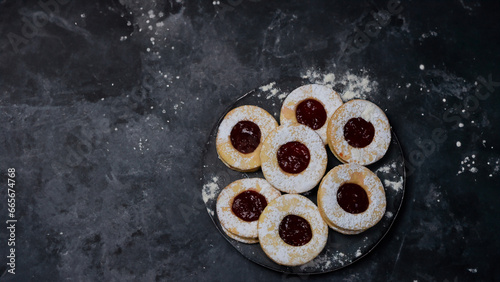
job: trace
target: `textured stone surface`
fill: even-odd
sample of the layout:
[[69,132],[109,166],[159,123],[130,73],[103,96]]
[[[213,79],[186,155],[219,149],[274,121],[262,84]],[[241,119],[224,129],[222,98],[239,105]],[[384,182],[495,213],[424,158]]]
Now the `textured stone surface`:
[[[499,261],[499,206],[500,136],[498,132],[500,83],[485,86],[478,77],[500,82],[498,65],[500,45],[499,4],[488,1],[413,1],[402,3],[403,10],[390,17],[383,17],[388,2],[316,1],[312,3],[286,3],[282,1],[130,1],[46,1],[0,1],[0,159],[1,183],[0,222],[7,220],[7,167],[16,168],[16,276],[7,273],[7,224],[0,224],[0,278],[6,281],[94,281],[263,280],[290,281],[336,279],[343,281],[389,280],[449,281],[500,280],[493,262]],[[405,201],[391,232],[372,253],[353,265],[331,274],[301,277],[275,273],[247,260],[222,238],[208,216],[201,199],[201,154],[208,134],[224,109],[245,92],[286,76],[307,76],[316,81],[334,77],[340,82],[333,85],[341,92],[353,91],[377,103],[387,114],[409,160]],[[378,11],[383,27],[373,30],[373,14]],[[358,37],[363,29],[373,37]]]

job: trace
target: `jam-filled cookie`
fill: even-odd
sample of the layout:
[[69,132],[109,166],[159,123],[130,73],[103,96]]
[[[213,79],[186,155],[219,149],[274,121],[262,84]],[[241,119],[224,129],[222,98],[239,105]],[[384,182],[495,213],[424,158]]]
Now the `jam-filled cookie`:
[[315,131],[308,127],[300,124],[293,124],[280,126],[267,137],[263,144],[260,157],[262,162],[262,169],[264,176],[269,183],[277,189],[283,192],[290,193],[301,193],[309,191],[318,184],[326,171],[327,159],[327,154],[323,142],[319,136]]
[[265,179],[257,178],[251,178],[247,179],[241,179],[233,182],[224,188],[218,196],[216,207],[217,215],[225,233],[230,237],[238,241],[245,243],[257,243],[258,232],[257,228],[258,220],[262,212],[268,203],[279,197],[281,193],[270,185]]
[[384,112],[376,105],[370,101],[356,99],[348,102],[339,107],[332,116],[329,122],[327,130],[328,142],[330,148],[333,154],[343,163],[356,163],[362,165],[368,165],[377,161],[383,157],[387,151],[389,147],[391,139],[391,135],[389,122]]
[[335,167],[326,174],[321,183],[318,192],[317,198],[319,210],[325,221],[332,229],[345,234],[358,234],[377,224],[382,218],[385,212],[386,206],[386,198],[384,188],[379,178],[366,167],[356,164],[343,164]]
[[216,140],[216,146],[219,157],[229,168],[242,172],[248,172],[257,170],[261,166],[260,155],[260,151],[262,146],[262,142],[267,136],[272,131],[279,125],[274,117],[260,107],[247,105],[238,107],[230,111],[224,118],[219,127]]
[[259,242],[258,238],[247,238],[236,235],[230,232],[226,229],[223,226],[222,229],[224,232],[226,234],[231,238],[237,241],[248,244],[255,244]]
[[289,266],[293,266],[305,264],[313,259],[322,251],[326,244],[328,235],[328,228],[321,216],[315,204],[304,196],[291,194],[287,194],[280,197],[275,200],[268,205],[262,214],[259,220],[258,229],[260,245],[268,257],[278,264]]
[[316,131],[320,136],[325,144],[327,144],[327,122],[333,114],[343,103],[339,95],[332,89],[326,86],[317,84],[308,84],[300,87],[292,91],[287,97],[283,103],[280,115],[280,123],[283,125],[294,123],[298,123],[306,125]]

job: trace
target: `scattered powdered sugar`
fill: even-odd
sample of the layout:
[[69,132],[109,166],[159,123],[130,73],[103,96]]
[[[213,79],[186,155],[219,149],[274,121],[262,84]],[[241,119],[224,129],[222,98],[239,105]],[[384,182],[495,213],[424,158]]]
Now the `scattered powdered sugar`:
[[475,166],[476,162],[475,158],[476,156],[474,154],[469,157],[470,156],[466,156],[461,162],[461,166],[460,169],[457,173],[457,175],[458,175],[465,172],[466,171],[468,171],[472,173],[477,173],[478,171],[477,167]]
[[326,270],[330,269],[330,267],[333,261],[332,257],[328,256],[328,254],[326,253],[322,253],[324,254],[321,254],[311,261],[307,263],[300,266],[300,270],[304,271],[308,269],[316,269],[320,268],[322,270]]
[[340,94],[343,101],[345,102],[352,99],[357,98],[362,99],[366,99],[369,94],[377,90],[378,84],[376,81],[371,81],[369,75],[358,75],[348,72],[342,75],[337,78],[334,73],[322,73],[316,70],[308,70],[303,74],[301,76],[302,78],[307,79],[313,83],[323,84],[332,87],[336,87],[340,85],[343,89]]
[[492,177],[494,176],[492,175],[497,175],[500,170],[500,159],[498,158],[496,159],[492,157],[491,156],[488,160],[487,165],[491,167],[493,169],[489,175],[487,176]]
[[429,31],[429,33],[423,33],[421,36],[422,40],[423,39],[430,37],[435,37],[439,34],[435,31],[431,31],[433,30]]
[[393,213],[389,211],[387,211],[385,216],[388,218],[392,218],[393,217]]
[[362,255],[362,253],[360,249],[358,249],[355,254],[355,257],[358,257]]
[[392,181],[385,179],[384,181],[384,185],[385,187],[389,187],[394,190],[397,191],[398,191],[402,190],[403,186],[403,181],[404,183],[402,176],[399,181]]
[[362,99],[366,99],[368,94],[373,91],[375,91],[378,84],[375,82],[370,81],[368,76],[359,76],[349,73],[347,73],[343,80],[339,83],[346,85],[346,87],[341,95],[344,102],[356,98]]
[[[404,181],[403,177],[398,174],[396,169],[397,165],[396,162],[392,162],[394,163],[387,164],[376,169],[375,172],[379,177],[379,178],[384,179],[384,187],[386,188],[390,188],[397,192],[399,192],[403,189],[403,185]],[[393,181],[386,179],[391,177],[392,175],[392,180]]]
[[206,204],[208,212],[213,216],[214,216],[214,211],[210,209],[208,204],[207,203],[216,199],[221,189],[217,183],[219,179],[216,175],[211,180],[211,181],[203,185],[202,192],[202,196],[203,200]]
[[477,268],[468,268],[467,270],[472,273],[477,273]]
[[332,257],[332,259],[337,261],[342,265],[343,265],[347,262],[347,258],[348,258],[344,253],[340,252],[336,252]]
[[208,201],[213,200],[216,198],[219,192],[219,186],[217,183],[219,179],[217,176],[214,176],[210,182],[206,183],[203,187],[202,192],[202,196],[205,203],[208,203]]
[[260,87],[259,89],[262,91],[270,91],[276,84],[276,82],[272,82],[268,84]]
[[389,173],[391,171],[391,167],[395,168],[396,164],[397,163],[393,163],[391,166],[391,164],[387,164],[378,168],[379,169],[375,170],[375,173],[380,173],[378,172],[385,173]]
[[332,264],[343,266],[348,264],[352,262],[353,257],[358,258],[363,255],[362,248],[364,247],[359,247],[354,254],[350,255],[344,253],[340,251],[336,251],[333,253],[328,250],[324,252],[319,255],[313,260],[305,264],[300,266],[300,269],[305,272],[311,270],[315,270],[324,271],[331,270]]
[[272,82],[268,84],[260,87],[259,89],[264,92],[268,92],[268,93],[265,98],[268,99],[270,99],[276,96],[277,95],[278,99],[282,100],[287,97],[288,93],[285,93],[281,91],[281,89],[276,87],[276,82]]
[[323,84],[331,87],[334,86],[335,82],[335,74],[331,73],[324,74],[319,72],[315,70],[307,70],[306,73],[301,75],[302,78],[307,79],[314,83]]

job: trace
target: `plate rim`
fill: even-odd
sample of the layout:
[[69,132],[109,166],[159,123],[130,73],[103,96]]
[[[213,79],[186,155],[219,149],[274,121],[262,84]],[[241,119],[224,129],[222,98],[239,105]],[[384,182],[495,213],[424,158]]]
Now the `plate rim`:
[[[401,210],[404,200],[407,179],[406,166],[406,162],[403,149],[397,136],[391,124],[390,128],[392,137],[396,139],[398,150],[402,158],[402,169],[403,183],[400,201],[393,218],[387,227],[385,232],[369,250],[353,260],[349,263],[334,269],[318,272],[305,272],[301,273],[297,272],[289,272],[266,265],[254,260],[243,253],[240,249],[233,245],[230,240],[234,240],[227,235],[220,229],[216,219],[216,215],[211,216],[206,202],[203,201],[208,215],[218,231],[225,240],[244,257],[248,260],[258,265],[277,272],[289,275],[317,275],[329,273],[341,270],[351,265],[370,254],[385,238],[392,228]],[[309,84],[313,84],[305,79],[298,77],[288,76],[278,80],[273,80],[267,83],[257,87],[247,92],[231,102],[224,110],[222,114],[211,128],[206,139],[202,155],[201,179],[202,181],[201,189],[202,193],[205,179],[204,174],[204,169],[203,164],[205,164],[206,156],[211,146],[215,145],[211,141],[212,134],[218,127],[228,112],[233,109],[238,102],[256,92],[260,87],[274,83],[279,84],[279,83],[290,79],[303,81]],[[252,245],[260,244],[259,242]],[[331,233],[333,230],[329,230]]]

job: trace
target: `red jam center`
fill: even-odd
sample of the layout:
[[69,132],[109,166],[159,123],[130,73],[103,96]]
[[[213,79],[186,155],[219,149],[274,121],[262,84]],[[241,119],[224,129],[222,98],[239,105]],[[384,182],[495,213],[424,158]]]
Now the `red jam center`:
[[312,238],[312,231],[310,225],[307,220],[299,216],[295,215],[286,215],[281,222],[279,228],[279,235],[284,242],[290,245],[295,246],[301,246],[307,244]]
[[259,145],[261,137],[261,133],[260,129],[258,125],[250,121],[241,121],[234,125],[230,134],[231,143],[235,149],[244,154],[250,153],[254,152]]
[[352,214],[356,214],[361,213],[367,210],[369,205],[368,197],[366,191],[360,186],[356,184],[352,183],[345,183],[339,187],[337,194],[337,200],[341,208],[348,212]]
[[235,197],[233,201],[232,208],[233,213],[241,219],[248,222],[254,221],[259,219],[260,215],[267,205],[267,201],[263,195],[255,191],[251,190],[247,190],[239,194]]
[[280,147],[277,152],[277,157],[278,163],[281,169],[285,172],[295,174],[299,173],[303,171],[308,167],[310,160],[310,156],[309,149],[303,144],[297,141],[293,141],[285,144]]
[[344,137],[348,144],[353,147],[359,148],[363,148],[369,145],[372,141],[375,135],[375,131],[374,127],[371,122],[369,122],[362,118],[358,117],[356,118],[352,118],[348,120],[344,127]]
[[296,118],[298,122],[307,126],[315,130],[321,128],[325,123],[327,119],[327,115],[325,110],[323,104],[316,100],[312,99],[308,99],[303,101],[297,106],[296,111]]

